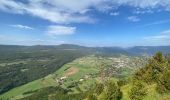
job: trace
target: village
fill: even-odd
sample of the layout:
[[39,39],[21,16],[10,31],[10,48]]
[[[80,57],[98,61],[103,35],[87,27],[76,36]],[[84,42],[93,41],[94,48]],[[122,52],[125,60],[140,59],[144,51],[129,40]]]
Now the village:
[[[129,72],[128,71],[132,70],[132,71],[143,65],[143,63],[138,62],[141,60],[143,60],[143,58],[135,57],[131,57],[123,55],[119,57],[106,57],[108,58],[101,57],[97,58],[97,59],[93,56],[85,58],[87,60],[82,59],[78,59],[80,60],[76,63],[82,64],[86,64],[86,66],[93,65],[97,68],[98,68],[98,72],[94,74],[93,72],[91,73],[86,73],[82,76],[77,79],[77,81],[81,83],[82,82],[92,78],[99,77],[103,77],[105,78],[117,76],[123,76],[122,73],[127,70],[127,76]],[[81,68],[73,67],[71,67],[67,69],[63,75],[63,76],[55,78],[55,81],[60,85],[64,85],[64,83],[67,83],[68,79],[74,75],[78,73],[81,73]],[[103,62],[105,61],[106,62],[110,62],[105,65]],[[89,62],[86,62],[87,61]],[[84,68],[84,65],[83,66]]]

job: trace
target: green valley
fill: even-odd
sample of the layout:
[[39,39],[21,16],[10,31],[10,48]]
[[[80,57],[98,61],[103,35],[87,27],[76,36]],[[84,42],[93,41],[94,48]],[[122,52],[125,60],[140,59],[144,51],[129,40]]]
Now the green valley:
[[[144,55],[139,55],[115,53],[115,51],[108,53],[98,48],[89,48],[73,46],[69,47],[69,49],[66,49],[67,46],[58,46],[60,47],[50,48],[48,47],[47,51],[42,48],[41,47],[42,51],[38,53],[33,52],[38,49],[32,50],[27,50],[37,56],[32,57],[24,55],[25,59],[19,59],[13,60],[6,62],[0,63],[1,73],[2,83],[5,83],[0,87],[5,86],[9,86],[5,84],[7,78],[9,84],[15,84],[9,90],[0,94],[0,99],[5,100],[69,100],[128,100],[167,100],[170,98],[168,90],[169,82],[167,78],[169,75],[169,55],[164,56],[162,53],[158,53],[154,56]],[[37,58],[40,54],[46,52],[48,54]],[[15,78],[11,80],[20,79],[20,81],[10,81],[10,78]],[[43,74],[38,77],[36,76],[41,73]],[[13,57],[13,54],[10,54],[9,57]],[[7,58],[0,58],[5,60]],[[20,82],[26,82],[21,84]],[[68,61],[65,60],[68,58]],[[30,78],[30,80],[27,79]]]

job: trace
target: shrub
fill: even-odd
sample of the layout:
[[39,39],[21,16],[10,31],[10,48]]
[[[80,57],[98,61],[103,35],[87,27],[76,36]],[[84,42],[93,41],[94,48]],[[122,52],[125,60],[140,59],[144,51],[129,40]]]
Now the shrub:
[[88,94],[88,99],[86,100],[97,100],[97,98],[94,94],[90,94],[89,96]]
[[120,100],[122,97],[122,92],[120,90],[119,86],[113,82],[111,81],[110,80],[107,84],[107,87],[104,93],[104,96],[105,100]]
[[159,93],[163,93],[168,92],[170,91],[170,70],[165,71],[162,75],[161,74],[160,80],[157,85],[157,90]]
[[99,95],[103,92],[104,88],[104,85],[102,83],[98,83],[97,85],[96,83],[95,92],[98,96]]
[[130,91],[130,99],[133,100],[143,100],[143,99],[147,93],[147,89],[146,91],[145,86],[141,81],[136,80],[133,84],[133,85]]

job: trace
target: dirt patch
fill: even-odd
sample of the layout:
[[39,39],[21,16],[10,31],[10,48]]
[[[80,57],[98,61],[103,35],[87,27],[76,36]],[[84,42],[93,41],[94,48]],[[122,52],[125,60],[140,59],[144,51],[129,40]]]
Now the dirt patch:
[[69,68],[65,73],[64,76],[68,77],[69,76],[73,75],[79,71],[79,69],[74,67]]

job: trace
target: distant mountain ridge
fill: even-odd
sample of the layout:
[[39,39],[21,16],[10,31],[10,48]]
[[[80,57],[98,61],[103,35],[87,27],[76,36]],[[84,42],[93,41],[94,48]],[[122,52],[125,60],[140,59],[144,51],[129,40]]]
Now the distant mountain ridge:
[[119,54],[136,55],[143,55],[145,54],[152,55],[159,51],[160,51],[166,54],[170,53],[170,46],[137,46],[124,48],[120,47],[89,47],[77,45],[71,44],[63,44],[59,45],[41,45],[27,46],[11,45],[0,45],[0,53],[10,51],[27,51],[31,50],[35,51],[44,50],[62,50],[60,49],[67,50],[79,50],[93,52],[98,53],[115,54]]
[[159,51],[164,53],[165,54],[166,54],[170,53],[170,46],[137,46],[129,48],[126,50],[130,53],[138,55],[136,54],[140,55],[143,54],[147,54],[152,55]]

